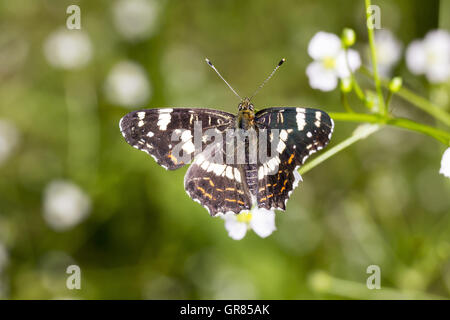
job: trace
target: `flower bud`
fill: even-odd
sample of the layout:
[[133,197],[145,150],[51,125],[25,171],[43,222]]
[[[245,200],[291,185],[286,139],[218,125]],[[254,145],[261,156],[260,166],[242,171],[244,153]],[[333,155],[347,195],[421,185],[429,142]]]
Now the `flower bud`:
[[342,78],[340,82],[340,88],[342,92],[347,93],[351,92],[352,88],[352,79],[350,78]]
[[341,38],[343,43],[344,47],[351,47],[356,41],[356,35],[354,30],[350,28],[344,28],[342,34]]
[[389,90],[394,93],[398,92],[401,89],[402,85],[402,78],[400,77],[394,77],[389,83]]

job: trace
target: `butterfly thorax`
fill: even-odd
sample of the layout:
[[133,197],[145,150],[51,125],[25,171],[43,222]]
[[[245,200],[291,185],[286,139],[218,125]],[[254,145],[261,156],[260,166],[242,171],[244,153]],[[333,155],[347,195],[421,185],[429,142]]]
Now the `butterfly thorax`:
[[254,128],[254,121],[255,117],[254,108],[253,104],[250,103],[250,99],[249,98],[245,98],[239,105],[238,107],[239,111],[237,118],[237,120],[236,125],[238,129],[248,130],[252,128]]

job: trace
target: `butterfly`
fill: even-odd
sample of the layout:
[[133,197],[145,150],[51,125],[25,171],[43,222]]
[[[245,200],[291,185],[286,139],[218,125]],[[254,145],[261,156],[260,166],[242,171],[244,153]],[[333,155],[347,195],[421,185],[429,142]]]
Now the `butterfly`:
[[[193,200],[201,204],[213,216],[230,212],[238,214],[256,207],[271,210],[285,210],[287,201],[302,178],[298,172],[299,167],[304,164],[309,156],[325,147],[331,139],[334,125],[333,121],[327,113],[318,109],[298,107],[271,107],[256,111],[250,97],[242,99],[220,74],[210,61],[206,60],[219,76],[240,99],[237,114],[206,108],[169,108],[138,110],[126,114],[120,121],[120,130],[127,143],[153,157],[159,165],[169,170],[175,170],[191,163],[184,178],[184,186],[187,193]],[[252,97],[263,87],[286,59],[282,59]]]

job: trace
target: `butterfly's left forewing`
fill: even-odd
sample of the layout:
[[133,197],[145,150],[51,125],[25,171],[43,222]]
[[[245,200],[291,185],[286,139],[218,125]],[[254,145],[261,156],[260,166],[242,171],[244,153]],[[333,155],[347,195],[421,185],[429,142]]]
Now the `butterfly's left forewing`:
[[269,209],[279,209],[284,210],[287,201],[292,191],[298,184],[301,179],[300,175],[297,171],[310,155],[326,146],[331,138],[334,124],[328,114],[321,110],[309,108],[285,107],[275,107],[262,110],[256,113],[255,118],[256,125],[259,129],[274,130],[278,130],[279,134],[279,141],[277,147],[277,152],[274,158],[267,160],[278,165],[278,170],[271,174],[266,174],[268,165],[265,163],[258,163],[258,177],[257,198],[258,206]]
[[[180,153],[174,152],[174,147],[178,145],[181,153],[188,155],[191,161],[195,153],[194,135],[194,125],[200,125],[202,135],[209,129],[213,129],[223,133],[230,126],[234,126],[235,116],[232,114],[218,110],[198,108],[165,108],[163,109],[151,109],[135,111],[129,113],[122,118],[120,122],[120,129],[127,143],[140,150],[144,151],[150,155],[156,160],[158,164],[169,170],[175,170],[187,164],[184,160],[185,157],[181,157]],[[202,136],[202,149],[205,148],[207,140]],[[177,139],[173,141],[175,136]]]

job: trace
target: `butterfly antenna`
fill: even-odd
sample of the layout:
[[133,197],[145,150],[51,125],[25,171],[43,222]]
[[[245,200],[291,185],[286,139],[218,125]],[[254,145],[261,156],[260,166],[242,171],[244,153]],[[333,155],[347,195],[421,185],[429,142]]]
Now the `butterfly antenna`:
[[208,64],[218,75],[226,84],[237,97],[241,100],[243,100],[238,94],[231,86],[222,76],[212,63],[208,58],[205,58],[205,60]]
[[280,60],[280,61],[275,68],[271,73],[263,82],[257,89],[254,93],[250,98],[250,100],[258,93],[271,78],[280,67],[286,60],[285,58],[284,58]]

